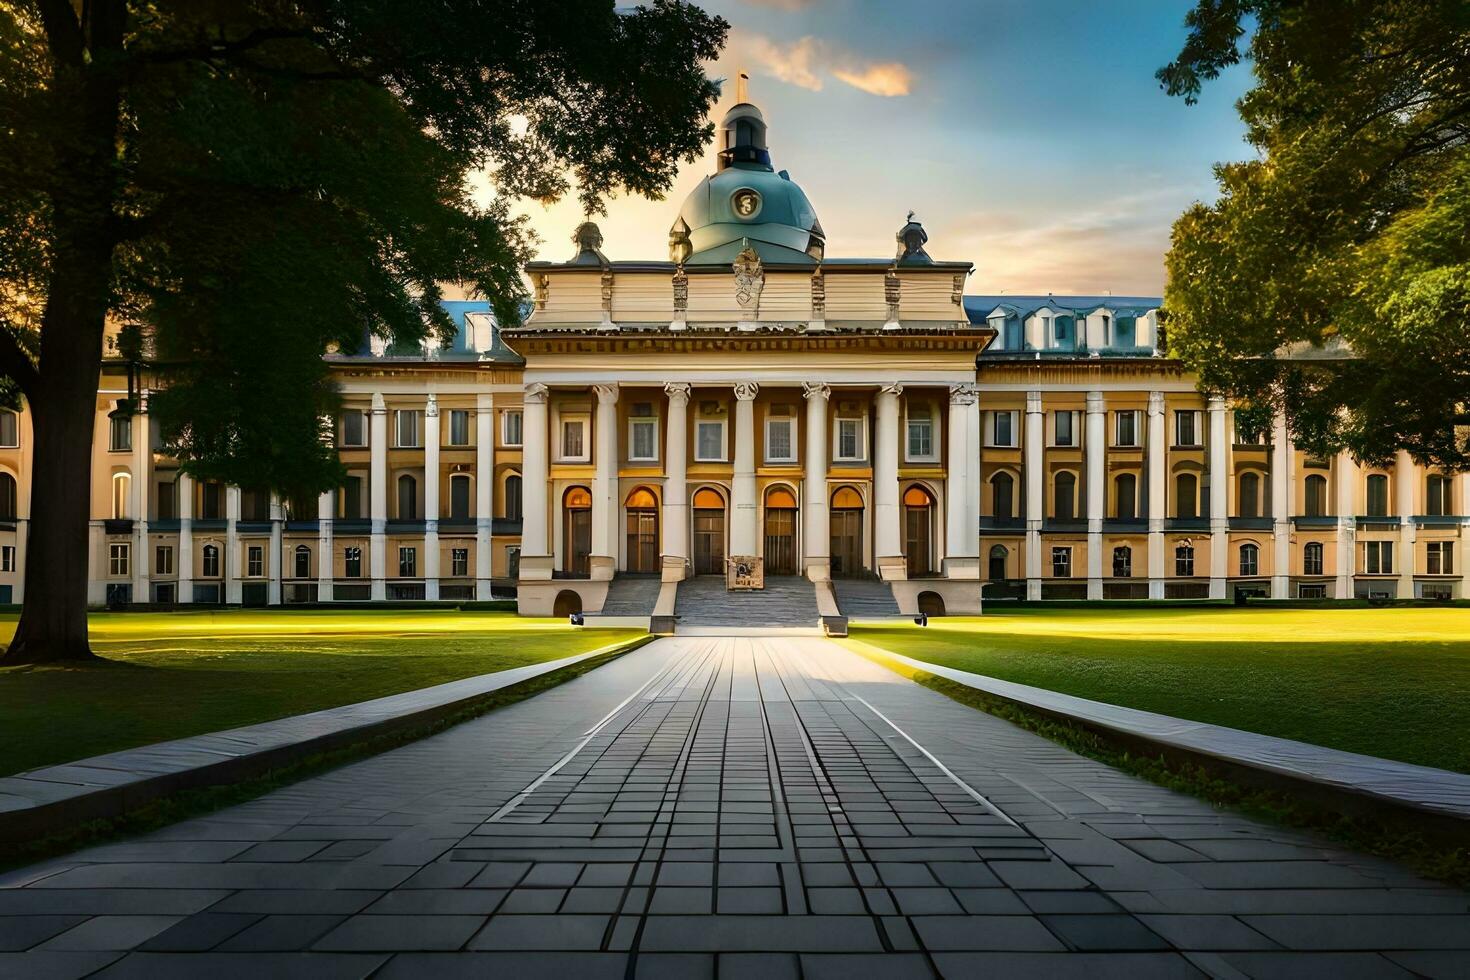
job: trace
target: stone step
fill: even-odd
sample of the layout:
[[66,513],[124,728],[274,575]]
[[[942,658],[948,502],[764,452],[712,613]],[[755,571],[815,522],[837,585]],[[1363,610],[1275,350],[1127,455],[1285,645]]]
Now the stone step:
[[679,624],[692,626],[811,627],[819,622],[814,585],[804,578],[795,576],[774,576],[766,578],[765,589],[746,592],[729,592],[722,576],[696,576],[680,583],[676,604],[676,617]]
[[652,615],[660,592],[661,578],[655,575],[618,575],[611,583],[604,605],[598,616],[631,616],[644,617]]
[[899,617],[901,613],[889,585],[879,580],[865,579],[841,579],[833,578],[832,583],[834,593],[840,612],[851,619],[862,619]]

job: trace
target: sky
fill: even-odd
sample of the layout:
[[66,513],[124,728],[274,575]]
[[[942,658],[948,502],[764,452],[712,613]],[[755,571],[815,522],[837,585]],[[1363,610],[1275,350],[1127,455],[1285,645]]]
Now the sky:
[[[731,23],[729,43],[708,74],[729,79],[712,117],[716,123],[735,99],[734,77],[742,69],[750,74],[749,96],[766,115],[772,163],[802,185],[821,219],[830,257],[886,257],[895,253],[894,235],[912,209],[929,234],[928,250],[935,258],[975,263],[966,293],[1160,295],[1164,281],[1163,261],[1173,220],[1194,201],[1215,199],[1212,164],[1252,156],[1233,104],[1250,83],[1244,65],[1208,84],[1197,106],[1163,94],[1152,74],[1179,51],[1188,0],[705,0],[700,5]],[[597,216],[610,259],[666,259],[668,231],[684,198],[714,166],[713,145],[702,161],[684,166],[666,200],[622,197],[609,202],[607,216]],[[547,207],[529,202],[520,208],[542,240],[537,258],[560,261],[571,257],[570,235],[583,216],[574,198]]]

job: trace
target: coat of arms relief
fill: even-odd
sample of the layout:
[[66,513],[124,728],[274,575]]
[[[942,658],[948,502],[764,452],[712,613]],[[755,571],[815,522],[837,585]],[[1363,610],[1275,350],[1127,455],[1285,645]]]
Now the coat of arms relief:
[[741,329],[753,329],[759,310],[759,302],[764,283],[764,272],[759,255],[747,241],[737,256],[732,266],[735,282],[735,297],[741,312]]

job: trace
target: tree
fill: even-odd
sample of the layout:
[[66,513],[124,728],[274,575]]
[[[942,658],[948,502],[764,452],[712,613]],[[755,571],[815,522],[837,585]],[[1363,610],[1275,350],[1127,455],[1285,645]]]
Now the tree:
[[1237,104],[1258,159],[1216,166],[1220,197],[1213,205],[1195,204],[1174,225],[1165,296],[1169,349],[1199,374],[1203,387],[1241,399],[1257,414],[1284,409],[1298,442],[1319,453],[1346,448],[1365,461],[1382,462],[1402,448],[1423,462],[1459,469],[1470,463],[1470,201],[1470,4],[1462,0],[1201,0],[1185,21],[1191,31],[1177,60],[1156,73],[1165,91],[1192,103],[1221,69],[1249,58],[1255,85]]
[[[695,160],[713,131],[704,120],[718,92],[701,65],[718,55],[726,23],[673,0],[616,13],[610,0],[10,0],[0,7],[0,371],[34,414],[34,466],[25,605],[6,663],[89,657],[85,611],[91,446],[105,322],[142,325],[159,385],[148,406],[187,473],[294,494],[319,492],[339,482],[338,464],[320,436],[336,400],[321,356],[331,343],[355,347],[368,332],[405,344],[452,332],[437,282],[474,283],[503,322],[516,323],[530,233],[509,214],[511,198],[556,199],[575,188],[589,212],[619,190],[657,197],[669,187],[680,162]],[[488,166],[497,194],[488,206],[473,203],[466,177]]]

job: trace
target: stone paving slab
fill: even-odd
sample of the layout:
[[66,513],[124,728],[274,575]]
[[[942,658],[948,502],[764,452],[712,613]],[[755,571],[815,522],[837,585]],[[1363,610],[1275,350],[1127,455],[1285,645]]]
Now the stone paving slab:
[[1470,975],[1470,895],[1291,830],[1258,823],[1128,776],[919,686],[824,639],[758,636],[663,639],[566,684],[443,733],[135,840],[102,846],[0,876],[0,977],[324,976],[329,977],[803,977],[1313,977]]

